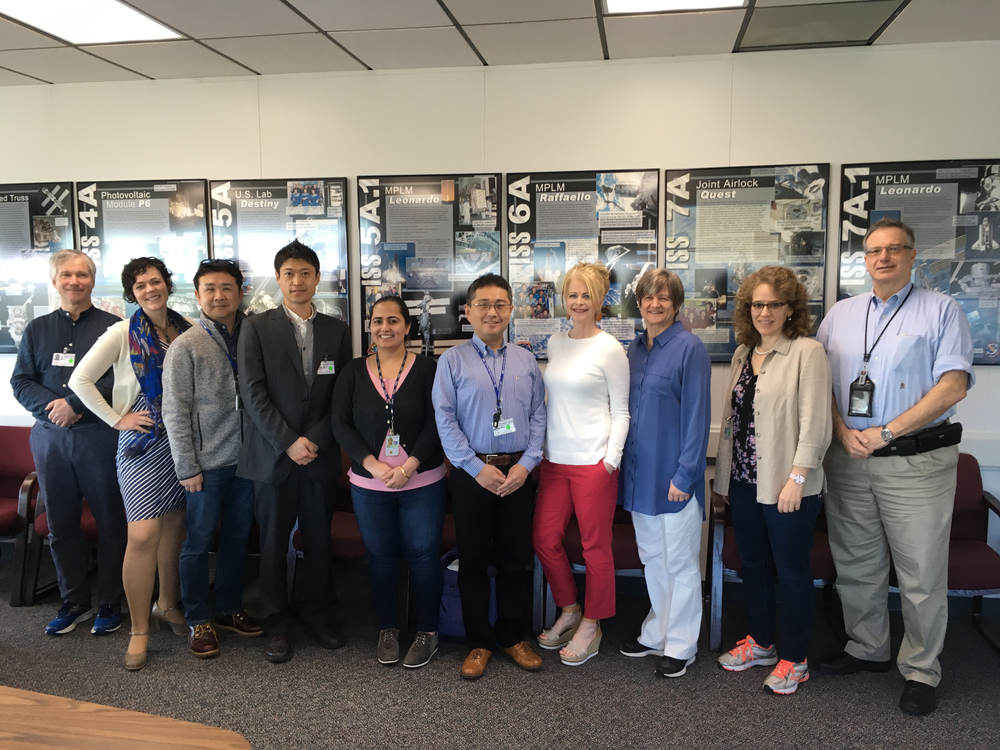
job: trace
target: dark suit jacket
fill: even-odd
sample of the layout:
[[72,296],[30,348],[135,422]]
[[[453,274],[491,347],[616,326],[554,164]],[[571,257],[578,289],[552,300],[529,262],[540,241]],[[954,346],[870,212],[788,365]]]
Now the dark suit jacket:
[[292,324],[281,306],[247,318],[242,324],[238,347],[238,365],[241,396],[250,422],[240,453],[237,474],[250,480],[278,484],[286,479],[294,463],[285,452],[300,436],[305,436],[319,447],[319,457],[306,466],[309,477],[317,481],[333,481],[342,473],[340,448],[332,434],[330,412],[335,381],[352,358],[351,332],[347,325],[329,316],[318,313],[313,321],[313,367],[318,369],[321,360],[332,360],[336,363],[334,375],[315,375],[311,389],[307,384]]

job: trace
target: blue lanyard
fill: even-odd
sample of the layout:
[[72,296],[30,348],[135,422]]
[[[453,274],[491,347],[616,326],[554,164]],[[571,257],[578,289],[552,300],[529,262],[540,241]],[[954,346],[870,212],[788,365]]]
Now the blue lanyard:
[[400,383],[408,352],[404,349],[404,356],[400,366],[391,397],[388,392],[383,377],[377,348],[375,354],[380,383],[390,412],[389,427],[389,433],[395,435],[394,426],[394,399]]
[[209,327],[205,324],[204,320],[199,319],[200,323],[213,341],[218,345],[225,355],[231,366],[234,374],[234,378],[238,383],[238,378],[237,365],[223,344],[216,339]]
[[493,417],[494,430],[498,428],[502,417],[501,396],[506,362],[507,350],[506,346],[503,347],[502,364],[499,383],[497,381],[493,372],[487,364],[485,356],[473,342],[473,347],[479,355],[492,382],[496,397],[496,411]]

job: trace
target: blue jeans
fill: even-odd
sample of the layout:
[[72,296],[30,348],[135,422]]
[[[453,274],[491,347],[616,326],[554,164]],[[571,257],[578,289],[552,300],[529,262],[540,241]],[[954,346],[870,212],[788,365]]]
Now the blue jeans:
[[821,495],[804,496],[799,510],[791,513],[778,513],[776,504],[765,505],[758,503],[756,485],[730,480],[729,499],[737,548],[743,567],[743,585],[748,634],[763,647],[775,644],[775,583],[781,584],[783,600],[781,622],[782,642],[777,646],[780,658],[799,663],[806,659],[809,636],[814,617],[815,600],[810,558],[813,541],[813,531],[821,505]]
[[380,630],[398,627],[398,600],[400,559],[406,559],[414,591],[417,619],[417,632],[436,632],[438,628],[443,581],[443,575],[440,558],[443,526],[447,496],[446,483],[443,479],[429,486],[396,492],[371,490],[352,485],[351,490],[355,514],[368,557],[370,578]]
[[186,535],[181,552],[179,565],[181,590],[187,623],[191,626],[211,622],[212,610],[209,600],[209,555],[217,528],[221,525],[219,545],[216,563],[215,592],[217,615],[228,615],[242,610],[242,581],[248,539],[254,513],[254,493],[253,482],[236,476],[236,465],[203,472],[203,483],[201,492],[187,492]]

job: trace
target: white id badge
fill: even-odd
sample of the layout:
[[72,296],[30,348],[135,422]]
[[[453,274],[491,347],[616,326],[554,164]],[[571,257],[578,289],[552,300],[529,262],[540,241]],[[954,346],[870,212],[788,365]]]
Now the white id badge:
[[331,375],[335,373],[335,362],[332,360],[322,360],[317,371],[317,375]]
[[725,425],[723,429],[723,439],[728,441],[732,439],[732,429],[731,425]]
[[400,444],[398,435],[388,434],[385,439],[385,453],[387,457],[395,457],[399,455],[399,450]]
[[75,364],[75,353],[53,353],[52,366],[63,367],[73,367]]
[[515,433],[516,430],[513,419],[508,418],[499,421],[498,426],[494,428],[493,432],[494,436],[498,436]]

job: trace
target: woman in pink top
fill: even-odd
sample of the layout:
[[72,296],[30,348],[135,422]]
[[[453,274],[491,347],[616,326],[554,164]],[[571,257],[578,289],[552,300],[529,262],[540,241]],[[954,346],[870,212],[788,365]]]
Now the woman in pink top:
[[[619,466],[629,423],[629,364],[623,347],[616,339],[596,326],[610,282],[608,271],[602,263],[580,264],[568,270],[563,286],[563,298],[573,329],[551,336],[548,346],[549,361],[543,376],[548,394],[546,437],[533,529],[533,545],[551,586],[556,605],[563,608],[553,627],[540,633],[537,641],[543,649],[559,650],[563,664],[578,665],[597,655],[601,640],[600,619],[615,615],[615,585],[612,549],[612,523],[617,500]],[[587,572],[585,609],[581,611],[574,579],[563,544],[566,527],[574,513],[579,526]]]
[[427,663],[438,649],[438,626],[442,579],[440,550],[447,495],[442,451],[434,417],[431,393],[436,367],[435,360],[407,352],[405,343],[411,327],[411,316],[403,300],[397,296],[383,297],[373,305],[370,326],[375,352],[351,361],[338,378],[333,395],[333,432],[353,462],[349,474],[355,514],[368,556],[370,577],[380,628],[376,655],[380,664],[396,664],[400,655],[397,605],[400,559],[406,559],[414,589],[418,632],[404,659],[404,667],[417,668]]

